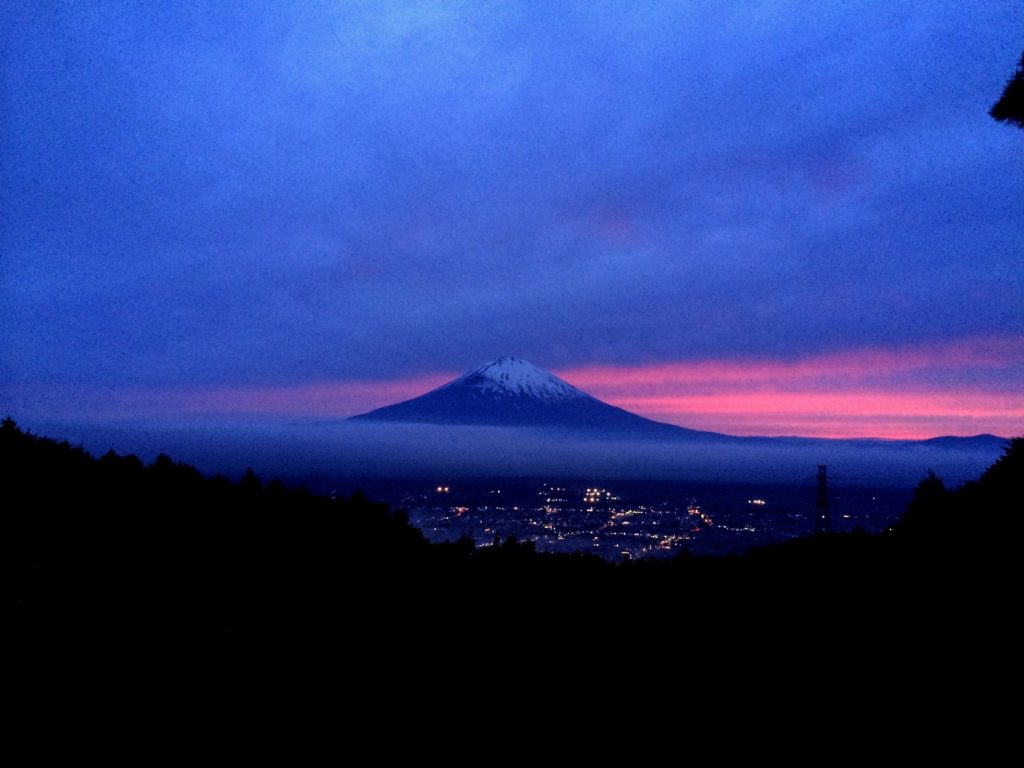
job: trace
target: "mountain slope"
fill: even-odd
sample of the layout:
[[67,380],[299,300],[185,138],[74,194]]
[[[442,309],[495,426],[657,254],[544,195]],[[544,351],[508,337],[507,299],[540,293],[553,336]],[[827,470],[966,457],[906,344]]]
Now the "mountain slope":
[[586,432],[615,437],[648,437],[666,439],[691,439],[700,438],[763,446],[837,444],[893,446],[900,445],[957,450],[985,450],[998,454],[1005,442],[1005,438],[989,435],[966,437],[945,436],[922,440],[833,439],[792,437],[742,437],[689,429],[648,419],[603,402],[522,359],[506,356],[492,361],[424,395],[353,417],[359,421],[426,423],[430,424],[544,427]]
[[941,448],[958,449],[987,449],[995,451],[1001,450],[1008,444],[1008,438],[985,433],[973,436],[944,436],[921,440],[916,442],[921,445]]
[[714,433],[691,430],[650,420],[598,400],[546,371],[518,358],[506,356],[490,362],[422,396],[354,417],[358,420],[444,424],[505,426],[541,426],[610,432],[633,436],[644,435],[670,437],[690,436],[723,437]]

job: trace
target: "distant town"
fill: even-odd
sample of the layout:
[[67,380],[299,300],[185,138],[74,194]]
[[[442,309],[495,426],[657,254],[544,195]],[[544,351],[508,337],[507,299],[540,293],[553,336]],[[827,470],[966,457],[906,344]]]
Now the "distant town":
[[[447,481],[397,493],[387,500],[408,512],[411,521],[432,541],[453,541],[467,536],[483,547],[512,536],[521,541],[532,541],[540,551],[593,553],[609,559],[671,557],[686,549],[696,554],[727,554],[814,533],[817,500],[814,484],[758,487],[751,486],[624,482],[583,484],[547,481],[505,481],[497,483]],[[909,495],[906,491],[840,486],[829,499],[828,529],[836,531],[863,530],[878,531],[895,522],[905,508]]]

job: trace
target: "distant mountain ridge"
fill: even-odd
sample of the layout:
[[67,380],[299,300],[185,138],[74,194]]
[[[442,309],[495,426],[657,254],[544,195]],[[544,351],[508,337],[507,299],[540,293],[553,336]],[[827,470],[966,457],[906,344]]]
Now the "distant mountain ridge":
[[1006,438],[985,434],[968,437],[945,436],[921,440],[875,440],[871,439],[831,440],[795,437],[739,437],[715,432],[695,430],[652,420],[601,401],[545,370],[515,356],[501,356],[421,396],[350,418],[360,421],[423,423],[443,425],[514,426],[544,427],[604,434],[608,436],[755,442],[790,443],[836,442],[923,445],[946,448],[990,448],[996,451],[1006,442]]
[[729,438],[725,435],[688,429],[647,419],[601,401],[548,372],[514,356],[502,356],[424,395],[353,417],[355,420],[463,425],[555,427],[607,432],[630,436],[647,435],[669,437],[676,436]]
[[916,441],[921,444],[937,447],[962,448],[1001,448],[1009,442],[1008,438],[1002,437],[987,433],[971,436],[942,436]]

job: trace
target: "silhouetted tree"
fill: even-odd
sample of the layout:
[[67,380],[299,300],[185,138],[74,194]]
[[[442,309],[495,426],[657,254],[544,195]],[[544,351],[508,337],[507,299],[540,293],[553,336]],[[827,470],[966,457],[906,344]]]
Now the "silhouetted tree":
[[1024,498],[1024,437],[1018,437],[1011,440],[1004,448],[1004,455],[985,471],[977,482],[968,484],[963,490],[970,506],[984,510],[992,517],[987,523],[1001,530],[1017,530],[1020,526],[1020,513],[1021,499]]
[[1024,488],[1024,437],[1018,437],[1010,440],[1005,446],[1003,455],[992,465],[986,470],[979,481],[979,485],[986,486],[991,485],[996,487],[1008,500],[1019,501],[1021,492]]
[[1005,122],[1020,128],[1024,128],[1024,54],[1023,52],[1016,71],[1008,81],[1000,98],[992,107],[989,113],[996,121]]
[[274,478],[266,485],[265,494],[268,502],[275,507],[281,507],[287,497],[287,489],[280,479]]
[[942,479],[930,470],[918,484],[907,510],[897,525],[898,530],[916,535],[934,535],[941,532],[949,523],[947,512],[949,494]]
[[[1024,439],[1013,439],[1004,456],[976,482],[950,492],[933,472],[923,479],[902,525],[890,536],[859,533],[800,539],[726,558],[680,555],[671,562],[643,560],[613,564],[594,555],[537,553],[532,542],[494,536],[493,547],[477,548],[469,537],[450,544],[430,544],[401,511],[393,512],[359,494],[331,500],[272,481],[264,487],[251,469],[238,485],[222,477],[207,479],[191,467],[161,455],[152,465],[111,452],[96,460],[79,447],[22,432],[10,419],[0,422],[0,558],[6,570],[0,605],[15,627],[60,629],[59,636],[88,625],[124,632],[150,628],[159,638],[175,631],[205,638],[228,630],[281,638],[304,629],[308,638],[333,628],[351,637],[370,631],[405,638],[427,626],[465,627],[481,616],[471,606],[501,604],[502,611],[485,616],[509,631],[554,623],[603,622],[627,608],[648,622],[677,624],[678,612],[727,610],[740,617],[768,605],[776,622],[780,596],[789,596],[794,617],[812,617],[816,623],[833,605],[845,618],[862,605],[862,615],[877,617],[877,605],[892,607],[889,617],[902,616],[906,606],[939,605],[944,620],[976,604],[978,595],[1018,581],[1018,537],[1012,535],[1024,490]],[[830,600],[822,602],[807,581],[829,584]],[[1011,617],[1016,593],[1006,599],[1004,614]]]
[[240,481],[238,485],[239,489],[243,496],[250,497],[255,497],[259,495],[262,489],[261,482],[253,469],[249,467]]

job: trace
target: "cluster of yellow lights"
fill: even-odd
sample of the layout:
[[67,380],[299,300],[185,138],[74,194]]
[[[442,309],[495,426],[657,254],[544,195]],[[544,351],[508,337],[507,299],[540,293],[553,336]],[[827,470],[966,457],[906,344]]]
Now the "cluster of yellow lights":
[[747,503],[751,505],[762,506],[766,505],[766,501],[761,498],[753,498],[749,499]]
[[628,509],[626,510],[618,510],[614,512],[610,516],[612,520],[617,520],[632,516],[642,515],[643,514],[642,510],[634,509]]
[[602,500],[602,498],[609,500],[612,498],[611,493],[600,488],[587,488],[584,495],[584,501],[588,503],[594,503]]
[[440,486],[440,485],[436,487],[436,492],[439,493],[448,493],[450,490],[448,486]]

